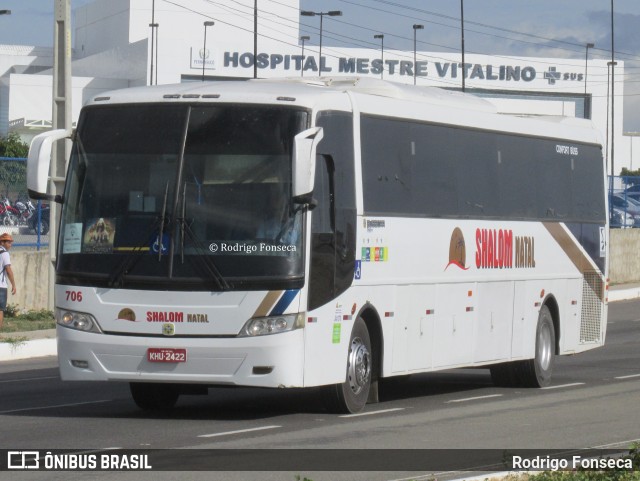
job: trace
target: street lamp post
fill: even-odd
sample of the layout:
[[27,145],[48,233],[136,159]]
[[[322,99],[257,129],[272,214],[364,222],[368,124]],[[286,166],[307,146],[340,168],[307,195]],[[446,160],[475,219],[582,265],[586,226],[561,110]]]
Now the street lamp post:
[[419,30],[424,29],[424,25],[420,24],[414,24],[413,26],[414,38],[414,56],[413,69],[414,85],[416,85],[416,79],[417,69],[416,65],[417,61],[416,48],[416,31]]
[[588,51],[590,48],[594,48],[594,43],[588,43],[586,44],[585,63],[585,74],[584,93],[586,97],[587,91],[587,84],[588,64]]
[[204,82],[205,77],[205,73],[206,57],[207,56],[206,51],[206,43],[207,27],[213,26],[215,22],[211,21],[205,21],[203,25],[204,25],[204,41],[202,57],[203,64],[202,75],[202,81]]
[[155,35],[155,26],[157,25],[155,21],[155,0],[152,0],[152,17],[151,22],[149,25],[151,28],[151,38],[150,61],[150,76],[149,85],[153,85],[153,74],[154,68],[153,64],[154,60]]
[[155,83],[157,86],[157,62],[158,50],[157,46],[158,38],[157,28],[159,27],[159,23],[150,23],[149,26],[152,30],[151,50],[150,71],[150,85],[155,85],[153,80],[154,76],[154,47],[155,49]]
[[322,74],[322,46],[323,24],[323,18],[325,15],[332,16],[342,16],[342,11],[315,12],[311,11],[301,11],[301,16],[320,16],[320,26],[319,49],[319,76],[323,75]]
[[4,10],[0,10],[0,15],[9,15],[11,14],[11,10],[2,9]]
[[305,41],[306,41],[310,40],[310,36],[301,36],[300,39],[302,43],[301,60],[301,75],[303,78],[304,72],[304,55]]
[[382,64],[381,75],[381,79],[383,79],[384,67],[384,35],[382,34],[376,34],[375,36],[374,34],[374,39],[380,39],[381,41],[381,58]]
[[614,127],[615,121],[615,114],[614,116],[615,108],[615,67],[617,63],[615,61],[614,34],[614,0],[611,0],[611,76],[611,130],[612,134],[611,139],[611,174],[612,180],[614,175],[614,165],[615,159],[614,155],[615,135],[615,131]]
[[461,12],[461,50],[462,72],[461,76],[462,80],[462,92],[465,92],[465,49],[464,26],[464,0],[461,0],[461,4],[460,8]]

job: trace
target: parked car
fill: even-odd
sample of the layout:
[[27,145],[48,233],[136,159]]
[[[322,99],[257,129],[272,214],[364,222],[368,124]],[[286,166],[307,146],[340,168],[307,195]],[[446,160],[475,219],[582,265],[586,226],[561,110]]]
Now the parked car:
[[629,213],[614,206],[611,211],[610,224],[610,228],[631,228],[635,225],[640,225],[640,222],[636,224],[632,215]]
[[626,212],[632,215],[634,219],[636,225],[640,224],[640,202],[630,197],[625,196],[625,194],[613,194],[609,196],[609,202],[613,207]]
[[39,216],[38,213],[37,208],[35,213],[29,218],[28,222],[29,228],[33,230],[38,235],[38,220],[40,217],[40,224],[39,235],[47,235],[49,231],[50,225],[50,206],[42,204],[40,214]]
[[624,195],[629,198],[631,198],[637,201],[640,201],[640,184],[634,184],[626,189],[623,194]]

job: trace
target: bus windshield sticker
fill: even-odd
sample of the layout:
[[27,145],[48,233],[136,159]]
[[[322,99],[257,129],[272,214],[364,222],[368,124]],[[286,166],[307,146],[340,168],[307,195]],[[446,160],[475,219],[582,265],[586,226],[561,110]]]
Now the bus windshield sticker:
[[63,242],[63,253],[80,253],[82,245],[82,223],[73,223],[69,224],[65,224],[65,228]]
[[86,253],[112,253],[115,234],[115,219],[107,218],[99,218],[97,219],[93,219],[88,222],[88,226],[84,234],[82,250]]
[[166,255],[169,251],[170,239],[170,235],[164,231],[162,234],[162,242],[159,242],[159,235],[156,236],[150,246],[149,252],[154,255],[160,254],[161,255]]

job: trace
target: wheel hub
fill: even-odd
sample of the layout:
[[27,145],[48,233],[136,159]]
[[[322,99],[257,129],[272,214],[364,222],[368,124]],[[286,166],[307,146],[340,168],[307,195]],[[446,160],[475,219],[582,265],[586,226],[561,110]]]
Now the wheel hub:
[[352,340],[349,353],[348,376],[348,381],[351,389],[354,395],[358,395],[369,383],[371,372],[371,356],[366,346],[361,339],[356,337]]

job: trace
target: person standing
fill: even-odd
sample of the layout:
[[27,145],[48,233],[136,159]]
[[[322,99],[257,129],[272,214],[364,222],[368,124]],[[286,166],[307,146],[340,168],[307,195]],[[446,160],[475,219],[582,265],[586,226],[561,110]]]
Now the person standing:
[[12,295],[16,295],[16,287],[13,272],[11,266],[11,262],[9,252],[12,246],[13,240],[12,235],[5,233],[0,236],[0,329],[2,328],[4,319],[4,312],[7,306],[8,294],[8,289],[7,278],[11,285],[11,291]]

